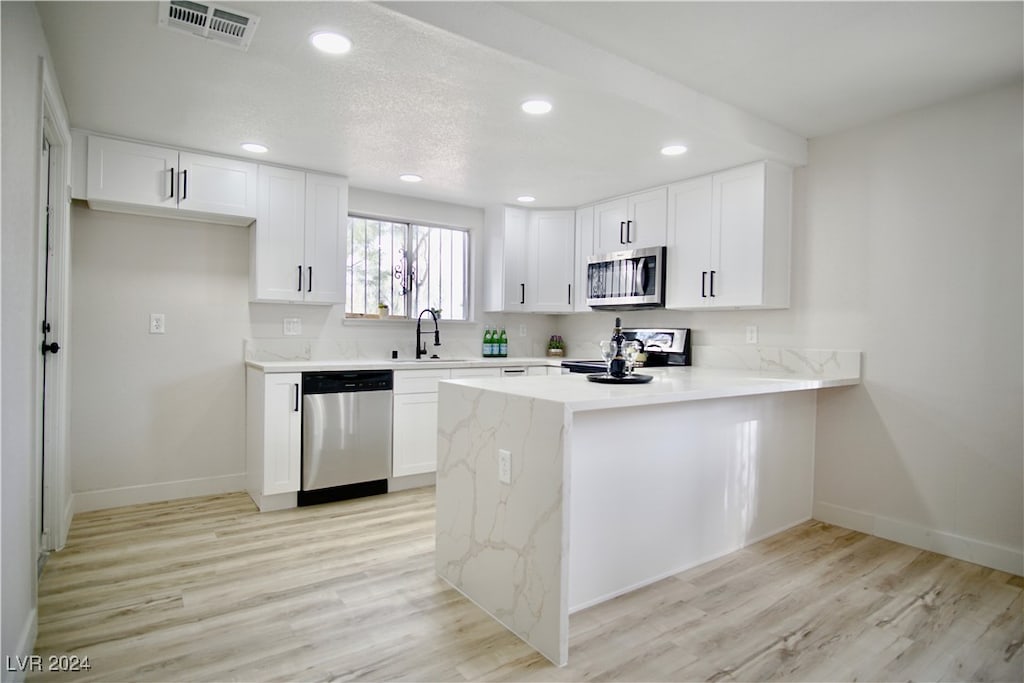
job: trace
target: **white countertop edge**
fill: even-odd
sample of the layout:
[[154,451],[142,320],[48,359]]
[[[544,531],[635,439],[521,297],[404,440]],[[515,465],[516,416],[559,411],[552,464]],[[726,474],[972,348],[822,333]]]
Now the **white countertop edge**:
[[[689,368],[646,370],[656,375],[652,384],[614,386],[587,382],[583,374],[543,377],[526,377],[510,382],[487,378],[446,379],[442,382],[562,405],[570,412],[576,412],[663,404],[809,390],[856,385],[860,383],[860,378],[855,376],[825,378],[782,376],[774,373],[693,367]],[[677,386],[664,389],[666,383]]]
[[401,370],[500,367],[520,366],[524,367],[537,366],[560,367],[562,358],[534,357],[506,357],[504,358],[487,358],[440,360],[393,360],[389,359],[375,360],[371,359],[322,361],[310,360],[270,361],[262,361],[248,360],[244,362],[246,366],[268,373],[307,372],[386,369]]

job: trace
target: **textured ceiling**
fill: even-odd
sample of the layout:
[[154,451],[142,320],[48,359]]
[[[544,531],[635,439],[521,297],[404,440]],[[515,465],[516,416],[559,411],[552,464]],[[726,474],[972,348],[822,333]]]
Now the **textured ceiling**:
[[[911,12],[899,3],[595,3],[455,3],[227,2],[230,6],[262,17],[248,53],[157,27],[157,2],[43,2],[38,5],[73,126],[110,134],[238,156],[240,142],[256,140],[271,147],[265,161],[343,174],[356,186],[472,205],[509,202],[522,193],[536,195],[538,206],[571,206],[769,156],[801,164],[804,139],[1021,76],[1020,3],[941,3]],[[316,29],[337,29],[352,38],[355,47],[349,55],[330,58],[311,49],[306,38]],[[517,108],[521,101],[536,95],[552,98],[556,109],[546,117],[528,117]],[[683,157],[663,158],[656,150],[678,140],[691,148]],[[396,179],[406,171],[424,176],[424,182],[411,186]]]

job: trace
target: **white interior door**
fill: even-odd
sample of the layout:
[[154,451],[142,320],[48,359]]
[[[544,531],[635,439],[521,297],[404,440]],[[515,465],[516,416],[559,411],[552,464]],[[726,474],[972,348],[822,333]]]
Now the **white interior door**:
[[47,551],[60,549],[66,540],[71,518],[70,476],[66,445],[68,360],[66,355],[69,290],[70,152],[71,139],[64,112],[48,69],[44,68],[43,91],[42,146],[40,150],[39,176],[38,275],[37,285],[38,341],[36,397],[38,524],[40,559],[44,558]]

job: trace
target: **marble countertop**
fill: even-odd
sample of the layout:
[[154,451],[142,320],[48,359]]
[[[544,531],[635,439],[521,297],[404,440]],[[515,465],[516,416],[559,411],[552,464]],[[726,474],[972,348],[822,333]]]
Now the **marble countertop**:
[[683,368],[641,368],[637,372],[653,376],[653,380],[645,384],[617,385],[600,384],[588,381],[585,374],[521,377],[512,383],[498,378],[473,378],[449,380],[445,382],[522,397],[560,403],[571,411],[594,410],[785,392],[854,385],[860,382],[859,374],[824,377],[807,374],[720,368],[687,367]]
[[261,361],[247,360],[247,366],[269,373],[336,371],[372,369],[387,369],[400,370],[442,368],[469,368],[523,366],[560,366],[561,358],[514,357],[494,358],[477,357],[461,359],[409,359],[393,360],[389,359],[329,360]]

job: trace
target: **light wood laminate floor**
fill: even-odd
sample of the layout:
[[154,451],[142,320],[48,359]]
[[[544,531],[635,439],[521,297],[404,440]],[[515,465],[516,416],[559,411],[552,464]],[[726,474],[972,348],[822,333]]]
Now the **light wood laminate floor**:
[[433,575],[434,497],[430,488],[308,508],[260,514],[244,493],[85,513],[75,517],[66,549],[50,557],[40,582],[38,653],[89,656],[90,672],[32,674],[29,680],[170,681],[372,680],[875,681],[1022,681],[1022,578],[821,523],[809,522],[736,553],[571,616],[569,666],[557,669]]

